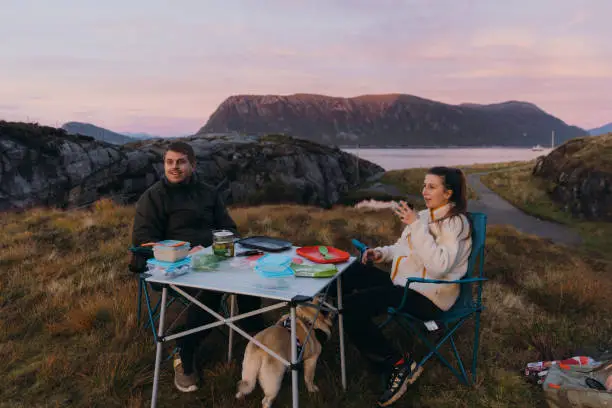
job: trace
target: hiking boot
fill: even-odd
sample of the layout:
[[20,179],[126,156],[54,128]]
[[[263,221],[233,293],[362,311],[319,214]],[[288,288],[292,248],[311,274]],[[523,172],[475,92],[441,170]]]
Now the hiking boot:
[[390,376],[388,380],[386,390],[377,402],[379,406],[386,407],[394,403],[406,393],[409,384],[411,384],[419,377],[423,370],[422,366],[418,366],[416,362],[407,356],[393,366]]
[[173,364],[175,373],[174,382],[175,385],[178,390],[185,393],[190,392],[196,391],[198,389],[197,384],[197,380],[195,372],[193,372],[190,374],[185,374],[183,364],[181,359],[178,353],[174,358]]

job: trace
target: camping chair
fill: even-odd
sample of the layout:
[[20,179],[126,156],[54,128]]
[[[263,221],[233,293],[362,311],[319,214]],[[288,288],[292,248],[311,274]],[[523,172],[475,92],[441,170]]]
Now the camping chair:
[[[451,371],[460,381],[467,385],[470,381],[456,347],[453,335],[472,315],[475,320],[475,331],[471,369],[472,379],[475,383],[476,375],[477,357],[479,342],[480,315],[484,308],[482,301],[482,292],[483,282],[487,280],[484,276],[484,252],[486,233],[487,216],[482,213],[468,213],[472,226],[472,248],[465,277],[459,280],[451,281],[417,278],[409,278],[406,286],[406,290],[412,282],[443,284],[452,284],[456,283],[461,285],[459,298],[452,308],[444,313],[435,323],[443,327],[442,336],[435,345],[427,339],[425,327],[433,326],[429,321],[425,322],[407,313],[402,311],[406,300],[405,295],[398,307],[389,307],[388,312],[388,318],[380,325],[381,329],[394,319],[404,328],[417,335],[430,351],[419,363],[421,367],[435,354]],[[459,373],[438,351],[443,344],[449,341],[461,372]],[[362,243],[353,239],[353,243],[362,253],[368,248]],[[473,284],[476,284],[476,291],[473,290]]]
[[[161,292],[159,285],[147,282],[146,278],[150,276],[146,271],[146,260],[154,256],[151,249],[146,247],[132,247],[128,249],[133,253],[133,260],[129,266],[129,270],[138,275],[137,317],[137,326],[140,327],[141,322],[143,298],[147,310],[148,318],[144,325],[145,328],[150,327],[153,334],[154,343],[157,343],[157,334],[155,324],[159,318],[161,302],[161,295],[154,306],[151,302],[151,294],[150,289],[157,292]],[[182,296],[172,296],[173,291],[169,291],[167,297],[166,308],[169,308],[177,299],[185,308],[189,306],[190,302]],[[224,294],[220,306],[221,312],[224,316],[229,317],[230,313],[227,307],[228,294]],[[140,257],[140,261],[134,259]]]
[[[148,318],[144,325],[145,328],[150,327],[153,334],[154,342],[157,342],[157,335],[155,327],[155,323],[159,318],[159,314],[161,303],[161,296],[152,306],[150,289],[159,292],[161,289],[145,280],[150,275],[146,273],[146,260],[153,257],[153,251],[147,247],[132,247],[128,249],[132,252],[132,260],[129,265],[129,270],[138,275],[137,316],[137,326],[140,327],[141,323],[143,299],[147,310]],[[172,296],[169,292],[166,307],[170,307],[179,298],[186,307],[189,303],[181,297]]]

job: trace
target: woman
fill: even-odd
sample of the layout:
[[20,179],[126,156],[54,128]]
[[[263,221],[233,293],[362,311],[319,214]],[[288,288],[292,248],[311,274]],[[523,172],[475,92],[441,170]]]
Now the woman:
[[[403,354],[396,350],[372,321],[372,317],[386,313],[389,306],[398,307],[404,295],[407,279],[411,277],[446,280],[459,280],[466,274],[471,247],[471,228],[467,215],[467,190],[465,177],[461,170],[447,167],[434,167],[426,174],[422,193],[427,209],[416,213],[403,200],[393,210],[406,226],[395,244],[366,250],[360,263],[354,264],[343,274],[343,301],[345,331],[348,337],[361,352],[372,360],[382,364],[391,372],[387,388],[378,401],[378,406],[387,406],[398,400],[406,391],[408,384],[413,383],[423,370],[416,364],[417,358],[407,353]],[[458,284],[442,284],[412,283],[407,292],[407,299],[403,310],[423,320],[435,320],[442,313],[450,309],[457,300],[460,289]],[[365,265],[369,261],[380,263],[392,261],[391,274],[372,266]]]

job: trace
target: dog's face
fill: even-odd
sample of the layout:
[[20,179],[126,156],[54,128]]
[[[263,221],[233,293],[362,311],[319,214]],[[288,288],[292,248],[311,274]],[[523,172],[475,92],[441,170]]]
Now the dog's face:
[[[318,312],[316,308],[309,306],[298,306],[296,309],[296,314],[301,318],[309,322],[314,325],[315,330],[321,330],[329,339],[331,336],[331,331],[336,313],[322,309]],[[321,301],[321,297],[315,297],[312,302],[312,304],[318,306]]]

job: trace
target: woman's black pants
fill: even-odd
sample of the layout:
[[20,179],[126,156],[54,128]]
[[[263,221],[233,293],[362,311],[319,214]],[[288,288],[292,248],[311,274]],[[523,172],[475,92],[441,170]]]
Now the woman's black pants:
[[[361,353],[372,361],[391,363],[398,361],[403,357],[403,353],[395,349],[391,343],[383,334],[381,329],[374,323],[373,317],[386,314],[389,307],[399,307],[405,291],[404,287],[394,285],[388,273],[373,266],[369,266],[355,262],[342,275],[343,310],[344,328],[347,338]],[[435,320],[443,311],[426,297],[413,290],[409,289],[403,311],[423,320]],[[330,287],[328,293],[335,298],[337,291],[335,281]],[[405,347],[414,354],[412,342]]]

